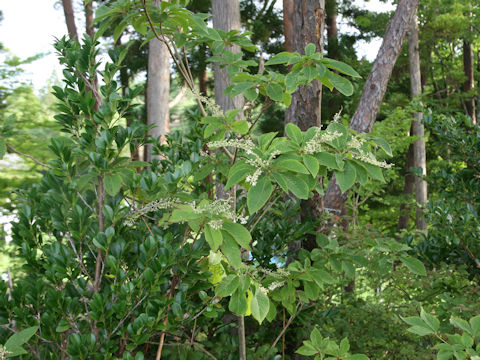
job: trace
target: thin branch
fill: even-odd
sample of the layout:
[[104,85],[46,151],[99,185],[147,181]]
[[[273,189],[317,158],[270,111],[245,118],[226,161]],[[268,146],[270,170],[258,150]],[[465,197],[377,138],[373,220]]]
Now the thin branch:
[[46,164],[38,160],[32,156],[28,154],[23,153],[19,151],[12,146],[10,144],[6,143],[6,147],[11,151],[19,155],[30,159],[39,165],[40,165],[49,169],[52,169],[52,166]]
[[71,237],[67,235],[67,238],[77,258],[79,265],[80,268],[82,272],[89,280],[93,285],[94,281],[86,269],[83,263],[83,260],[78,253],[74,243]]
[[282,331],[277,337],[271,346],[270,349],[273,349],[282,337],[286,330],[290,325],[294,319],[302,310],[303,306],[300,300],[299,303],[297,305],[297,310],[295,314],[291,315],[287,323],[282,330]]
[[258,223],[264,216],[266,213],[275,203],[281,196],[283,194],[279,194],[274,200],[270,202],[270,200],[277,189],[275,189],[272,193],[267,201],[268,206],[264,208],[264,211],[256,218],[255,222],[248,231],[252,232]]

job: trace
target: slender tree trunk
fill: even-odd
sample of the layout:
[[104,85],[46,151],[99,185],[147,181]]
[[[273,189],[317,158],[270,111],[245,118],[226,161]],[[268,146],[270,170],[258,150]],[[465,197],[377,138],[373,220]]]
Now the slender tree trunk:
[[74,12],[72,2],[72,0],[62,0],[62,4],[63,6],[66,23],[70,39],[74,40],[78,40],[77,30],[75,20]]
[[[359,103],[350,123],[350,128],[358,132],[370,132],[375,121],[389,81],[393,68],[402,48],[402,45],[418,4],[418,0],[400,0],[394,15],[387,27],[384,39],[370,73],[364,86]],[[330,209],[341,210],[348,196],[348,191],[342,194],[334,176],[330,182],[324,198],[325,207]]]
[[326,12],[326,25],[327,31],[328,53],[328,57],[334,59],[338,59],[338,38],[337,15],[338,8],[337,4],[337,0],[326,0],[325,6]]
[[471,93],[474,88],[475,81],[474,76],[474,56],[472,43],[465,40],[463,42],[463,57],[464,73],[466,77],[466,80],[463,87],[465,92],[470,92],[469,96],[466,100],[466,106],[468,114],[472,119],[473,123],[476,124],[477,122],[476,116],[475,101],[475,97]]
[[[405,169],[405,178],[404,189],[403,193],[406,197],[410,198],[413,193],[415,189],[415,178],[410,170],[414,165],[413,143],[408,147],[407,158]],[[402,203],[400,207],[400,214],[399,221],[397,227],[397,231],[399,232],[404,229],[408,229],[409,222],[410,218],[410,206],[406,203]]]
[[[422,177],[415,176],[415,189],[417,206],[416,213],[416,229],[426,231],[427,225],[425,220],[424,209],[427,202],[427,183],[424,178],[426,175],[426,153],[424,133],[424,126],[421,121],[423,116],[422,112],[416,112],[412,124],[412,135],[419,138],[413,143],[414,163],[414,168],[422,168]],[[421,94],[421,81],[418,33],[418,25],[416,13],[412,20],[408,34],[409,52],[410,81],[411,87],[411,95],[413,99]]]
[[86,21],[86,32],[92,39],[94,35],[93,20],[94,20],[93,13],[93,0],[87,3],[84,8]]
[[[212,13],[213,27],[226,31],[237,30],[241,30],[240,5],[239,0],[230,0],[226,1],[222,0],[212,0]],[[242,95],[236,96],[233,99],[223,94],[224,91],[231,83],[226,72],[225,68],[221,69],[219,63],[214,63],[214,76],[215,98],[216,102],[224,112],[231,109],[239,109],[243,107],[244,103],[244,99]],[[237,45],[225,48],[234,53],[240,52],[240,47]]]
[[[170,131],[169,114],[170,71],[170,56],[166,44],[155,38],[149,41],[147,81],[147,124],[156,126],[149,133],[153,138],[158,138],[161,142],[165,140],[164,136]],[[148,145],[146,151],[146,157],[149,162],[155,157],[152,154],[152,145]],[[155,0],[155,5],[160,6],[161,0]]]

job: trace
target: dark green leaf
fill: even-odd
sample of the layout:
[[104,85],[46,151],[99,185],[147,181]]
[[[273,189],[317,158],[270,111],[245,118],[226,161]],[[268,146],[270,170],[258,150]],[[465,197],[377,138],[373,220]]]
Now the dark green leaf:
[[282,102],[283,100],[283,88],[279,84],[273,83],[271,83],[267,85],[266,90],[267,95],[273,100],[275,101]]
[[422,276],[426,276],[426,272],[424,264],[419,260],[415,258],[408,256],[401,256],[400,259],[403,264],[412,272],[418,275]]
[[231,295],[232,294],[236,291],[240,284],[239,277],[236,275],[229,275],[225,277],[224,277],[218,285],[217,289],[216,290],[216,296],[222,297],[226,297]]
[[211,249],[214,252],[222,245],[223,239],[222,235],[221,230],[217,229],[213,229],[208,223],[205,227],[205,238]]
[[269,301],[268,297],[258,288],[257,288],[254,295],[252,299],[251,306],[252,316],[261,324],[267,315],[269,311],[270,302]]
[[352,187],[355,182],[356,176],[355,167],[351,164],[348,162],[346,162],[344,168],[343,172],[337,170],[334,172],[338,183],[342,193],[344,193],[349,189]]
[[115,196],[118,192],[122,184],[122,177],[118,174],[113,173],[115,174],[108,174],[105,176],[104,183],[106,192],[111,196]]
[[270,197],[274,189],[272,183],[267,178],[263,177],[258,180],[257,184],[251,188],[248,192],[247,199],[247,204],[249,212],[251,215],[253,214],[263,207]]
[[228,232],[239,245],[243,248],[247,250],[251,250],[250,243],[252,239],[249,231],[241,224],[228,221],[224,221],[222,226],[224,230]]

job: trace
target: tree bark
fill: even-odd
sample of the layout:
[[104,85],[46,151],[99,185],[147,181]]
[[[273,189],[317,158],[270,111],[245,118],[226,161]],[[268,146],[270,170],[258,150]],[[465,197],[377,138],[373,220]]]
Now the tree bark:
[[[398,4],[394,15],[387,27],[384,38],[371,71],[363,88],[361,97],[358,104],[355,112],[350,123],[350,128],[358,132],[370,132],[375,121],[389,81],[395,63],[401,51],[406,34],[418,5],[418,0],[400,0]],[[348,196],[348,191],[342,194],[334,176],[330,182],[324,198],[325,207],[340,212]]]
[[[417,206],[416,213],[416,229],[426,231],[427,227],[423,210],[427,202],[427,183],[424,178],[426,175],[426,153],[424,133],[424,126],[421,121],[423,116],[422,112],[416,112],[412,124],[412,135],[418,138],[413,144],[414,164],[414,168],[422,168],[422,177],[415,176],[415,189]],[[409,45],[408,49],[409,55],[410,81],[412,99],[421,95],[421,80],[420,65],[417,16],[415,14],[412,20],[408,34],[408,41]]]
[[[213,27],[226,31],[237,30],[241,30],[240,5],[239,0],[230,0],[226,1],[222,0],[212,0],[212,13]],[[225,68],[222,69],[218,63],[214,63],[214,77],[215,99],[216,102],[224,112],[231,109],[239,109],[243,107],[244,103],[244,97],[241,95],[234,97],[233,99],[223,94],[225,90],[231,83]],[[232,46],[224,48],[234,53],[240,52],[240,48],[237,44]]]
[[[463,43],[463,58],[464,72],[466,79],[463,87],[465,92],[471,92],[474,88],[475,81],[474,76],[474,60],[473,47],[471,42],[464,40]],[[473,94],[470,94],[465,102],[468,114],[472,119],[473,123],[476,124],[477,122],[476,115],[475,102],[475,98]]]
[[[413,145],[412,143],[408,149],[405,170],[406,171],[405,176],[404,190],[403,193],[406,197],[410,198],[413,193],[415,189],[415,178],[409,169],[414,166]],[[403,202],[400,206],[400,214],[399,221],[397,227],[397,233],[404,229],[408,229],[409,222],[410,218],[410,206]]]
[[94,35],[93,20],[94,20],[93,13],[93,0],[87,3],[84,7],[86,22],[86,32],[92,39]]
[[[170,56],[166,45],[160,40],[153,38],[149,43],[147,81],[147,121],[148,125],[156,125],[149,133],[152,137],[161,139],[159,140],[164,142],[164,136],[168,133],[170,128],[169,117],[170,68]],[[155,156],[152,155],[152,145],[148,145],[146,151],[146,160],[151,161]],[[155,0],[155,5],[160,6],[161,0]]]
[[71,0],[62,0],[62,3],[64,11],[65,19],[70,39],[74,40],[78,40],[77,30],[75,20],[74,12],[72,2]]
[[327,33],[328,53],[328,57],[334,59],[338,59],[338,38],[337,15],[338,8],[337,4],[337,0],[326,0],[325,8],[326,10],[326,23]]

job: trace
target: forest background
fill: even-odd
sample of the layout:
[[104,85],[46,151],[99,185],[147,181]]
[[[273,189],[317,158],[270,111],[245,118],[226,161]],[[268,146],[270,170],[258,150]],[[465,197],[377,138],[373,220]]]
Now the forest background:
[[[293,359],[307,357],[342,359],[480,359],[479,277],[480,273],[480,226],[478,216],[480,169],[479,93],[480,79],[479,4],[466,0],[423,0],[401,0],[386,12],[369,11],[352,1],[222,1],[201,0],[161,2],[95,1],[72,3],[65,0],[54,5],[64,13],[69,36],[83,45],[61,39],[54,45],[64,68],[61,77],[51,76],[47,86],[35,89],[22,69],[44,56],[40,54],[21,60],[2,46],[0,101],[0,203],[3,222],[0,269],[3,275],[0,343],[23,358],[140,358],[223,359]],[[363,58],[361,52],[374,39],[386,39],[377,55]],[[69,117],[73,116],[99,124],[75,128]],[[184,52],[172,62],[165,41]],[[321,142],[324,150],[308,150],[309,140],[330,138]],[[121,120],[110,119],[104,105],[115,106]],[[207,25],[225,30],[217,33],[205,29]],[[211,14],[213,23],[205,23],[206,17],[197,13]],[[234,211],[219,209],[228,202]],[[249,31],[246,37],[230,30]],[[226,115],[220,115],[211,98]],[[102,156],[113,161],[101,164]]]

